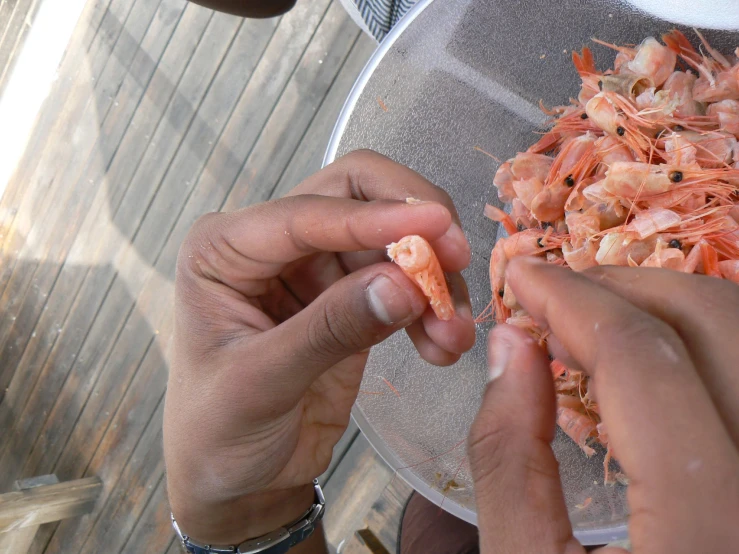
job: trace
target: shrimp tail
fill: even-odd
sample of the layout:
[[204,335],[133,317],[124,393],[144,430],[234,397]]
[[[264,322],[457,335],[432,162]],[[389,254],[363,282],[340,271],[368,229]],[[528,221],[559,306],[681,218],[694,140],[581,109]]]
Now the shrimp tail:
[[684,34],[680,30],[674,29],[669,32],[664,34],[661,37],[667,47],[685,60],[690,65],[695,68],[701,64],[702,60],[700,55],[695,49]]
[[484,209],[484,214],[493,221],[501,223],[504,227],[510,237],[519,231],[515,223],[509,214],[498,208],[487,203]]
[[722,275],[719,269],[718,254],[715,248],[714,248],[705,241],[700,242],[701,258],[703,265],[703,271],[705,275],[722,278]]
[[528,153],[543,154],[554,150],[558,145],[562,138],[560,132],[553,129],[544,134],[537,142],[530,146],[527,150]]
[[581,55],[573,50],[572,55],[572,61],[579,75],[582,77],[597,73],[593,55],[591,50],[587,47],[583,47]]

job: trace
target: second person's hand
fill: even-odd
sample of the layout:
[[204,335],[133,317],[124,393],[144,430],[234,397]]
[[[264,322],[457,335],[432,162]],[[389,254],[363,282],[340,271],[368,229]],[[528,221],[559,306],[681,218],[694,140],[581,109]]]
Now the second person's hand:
[[[557,356],[586,371],[616,456],[630,480],[628,499],[631,512],[629,532],[634,554],[730,554],[739,550],[739,286],[719,279],[666,270],[601,267],[580,274],[526,257],[512,260],[505,277],[523,307],[559,340]],[[581,554],[585,551],[573,537],[551,444],[555,430],[555,394],[547,356],[522,330],[504,324],[492,332],[489,341],[490,384],[470,436],[469,454],[475,483],[482,554]],[[621,548],[605,548],[598,553],[625,554]]]

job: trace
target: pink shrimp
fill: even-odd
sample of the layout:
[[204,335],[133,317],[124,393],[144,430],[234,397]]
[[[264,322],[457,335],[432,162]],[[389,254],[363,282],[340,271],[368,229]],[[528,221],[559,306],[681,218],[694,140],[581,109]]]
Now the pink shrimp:
[[592,52],[588,47],[583,47],[581,55],[574,51],[572,53],[572,60],[575,67],[582,80],[582,87],[578,97],[580,104],[585,104],[591,98],[599,92],[599,74],[596,69]]
[[635,74],[650,79],[654,86],[660,86],[667,80],[674,70],[677,59],[676,53],[660,43],[652,37],[647,37],[640,45],[637,49],[633,59],[626,64],[626,69]]
[[484,211],[485,216],[494,221],[501,223],[504,227],[509,236],[515,234],[518,230],[516,225],[511,216],[506,213],[502,210],[489,204],[486,204]]
[[509,160],[500,165],[493,180],[493,183],[496,187],[498,191],[498,197],[503,202],[510,202],[516,195],[516,194],[512,187],[514,178],[511,168],[511,160]]
[[718,263],[718,267],[721,274],[724,278],[733,282],[739,284],[739,260],[725,260]]
[[399,242],[388,245],[387,250],[388,255],[421,290],[428,299],[434,312],[439,319],[446,321],[453,318],[455,311],[443,271],[437,257],[430,244],[420,236],[412,235],[402,238]]
[[695,31],[712,57],[703,56],[698,53],[683,34],[676,29],[662,36],[664,43],[674,52],[679,55],[700,74],[692,90],[694,99],[701,102],[714,102],[729,99],[739,99],[739,83],[730,64],[726,58],[713,49],[699,32]]
[[707,242],[704,241],[699,244],[703,268],[703,272],[705,275],[722,278],[722,277],[719,267],[718,254],[715,249]]
[[718,121],[719,128],[725,132],[730,133],[739,139],[739,100],[727,99],[709,105],[706,113],[710,116],[715,116]]
[[587,441],[596,434],[596,424],[588,417],[570,408],[563,406],[558,406],[556,412],[558,425],[583,451],[588,457],[592,456],[595,452],[593,448],[587,445]]
[[596,258],[598,250],[598,241],[586,241],[579,248],[575,248],[568,242],[562,243],[562,249],[564,260],[571,269],[575,271],[582,271],[598,265]]
[[508,259],[505,252],[505,244],[508,239],[499,239],[492,250],[490,258],[490,268],[489,272],[492,295],[492,302],[493,314],[497,321],[505,321],[510,315],[510,311],[503,302],[503,298],[505,293],[505,271],[508,263]]
[[[589,48],[571,56],[582,82],[578,98],[568,105],[542,109],[550,118],[551,129],[523,154],[509,160],[501,175],[511,197],[511,216],[487,206],[485,214],[506,226],[512,236],[496,243],[491,258],[492,311],[498,319],[523,328],[543,344],[549,332],[539,328],[528,313],[522,309],[505,278],[505,269],[510,258],[527,254],[578,272],[597,265],[612,264],[633,267],[652,267],[708,275],[739,283],[739,63],[716,52],[698,32],[703,47],[699,53],[678,30],[664,36],[665,47],[650,37],[637,47],[621,47],[597,41],[618,51],[613,69],[599,73]],[[613,473],[609,466],[614,453],[587,376],[555,360],[550,365],[557,395],[557,420],[562,430],[590,456],[595,442],[607,448],[603,466],[606,483],[625,482],[623,473]],[[699,73],[675,70],[678,57]]]
[[603,183],[603,188],[608,192],[618,197],[633,199],[637,197],[648,197],[666,192],[671,188],[672,182],[667,171],[662,167],[640,162],[614,162],[606,174],[606,178]]
[[633,232],[638,239],[643,240],[662,231],[681,224],[682,220],[681,216],[672,210],[661,208],[654,208],[643,211],[637,214],[633,221],[624,228],[625,232]]
[[658,239],[654,252],[647,257],[640,265],[642,267],[651,267],[671,269],[677,271],[682,271],[685,265],[685,261],[686,257],[680,248],[669,247],[664,240]]
[[555,359],[550,362],[550,368],[552,372],[553,377],[555,380],[560,377],[564,375],[568,371],[568,367],[562,362],[558,359]]
[[705,112],[705,107],[702,103],[695,100],[692,93],[694,84],[697,78],[694,74],[680,71],[675,71],[669,76],[664,85],[662,90],[665,91],[673,103],[674,107],[674,115],[681,118],[703,115]]
[[599,265],[619,265],[624,266],[629,265],[629,260],[638,265],[644,261],[653,251],[656,240],[648,239],[643,241],[634,239],[627,233],[617,232],[606,233],[601,241],[595,257]]
[[733,135],[723,132],[707,131],[699,133],[694,131],[685,131],[680,134],[684,139],[690,142],[696,148],[695,160],[702,168],[718,168],[723,167],[731,163],[733,158],[733,148],[737,144],[737,140]]
[[564,207],[573,187],[581,180],[592,172],[598,162],[594,154],[595,135],[588,133],[569,141],[562,149],[551,166],[544,188],[533,199],[531,206],[531,211],[536,220],[551,222],[559,219],[564,216]]

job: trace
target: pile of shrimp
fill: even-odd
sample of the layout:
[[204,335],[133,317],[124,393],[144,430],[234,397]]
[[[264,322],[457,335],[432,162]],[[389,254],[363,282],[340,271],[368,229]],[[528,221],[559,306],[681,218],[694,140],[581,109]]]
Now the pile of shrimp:
[[[551,127],[533,146],[499,166],[494,181],[500,201],[511,205],[510,214],[487,204],[485,214],[503,225],[508,235],[495,243],[489,263],[493,299],[479,320],[494,320],[523,327],[544,344],[547,337],[521,308],[504,278],[507,262],[515,256],[532,255],[578,272],[599,265],[658,267],[727,279],[739,283],[739,61],[739,47],[730,58],[719,53],[696,31],[703,48],[695,49],[682,32],[674,30],[662,36],[662,43],[650,36],[637,47],[623,47],[596,41],[617,51],[614,68],[600,73],[588,48],[571,56],[582,83],[577,100],[544,112],[552,116]],[[599,414],[598,405],[589,390],[587,376],[556,359],[550,362],[557,394],[557,424],[590,457],[596,442],[607,449],[604,466],[606,484],[615,482],[608,464],[614,454]]]

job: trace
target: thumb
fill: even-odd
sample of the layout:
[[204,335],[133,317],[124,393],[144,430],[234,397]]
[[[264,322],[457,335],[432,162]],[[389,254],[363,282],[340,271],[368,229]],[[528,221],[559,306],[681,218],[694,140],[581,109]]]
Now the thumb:
[[[365,351],[419,318],[428,306],[428,302],[419,289],[394,264],[381,263],[354,272],[336,282],[296,315],[262,335],[261,339],[279,347],[262,348],[264,355],[270,357],[271,374],[287,385],[283,390],[289,390],[299,397],[321,373],[349,356]],[[295,372],[296,360],[302,360],[301,371]]]
[[553,382],[546,354],[523,330],[509,325],[497,325],[491,333],[488,342],[488,360],[491,380],[484,395],[482,406],[470,431],[469,456],[475,487],[481,550],[482,554],[530,552],[560,554],[584,554],[583,548],[573,536],[559,477],[558,465],[550,445],[555,433],[555,400]]

